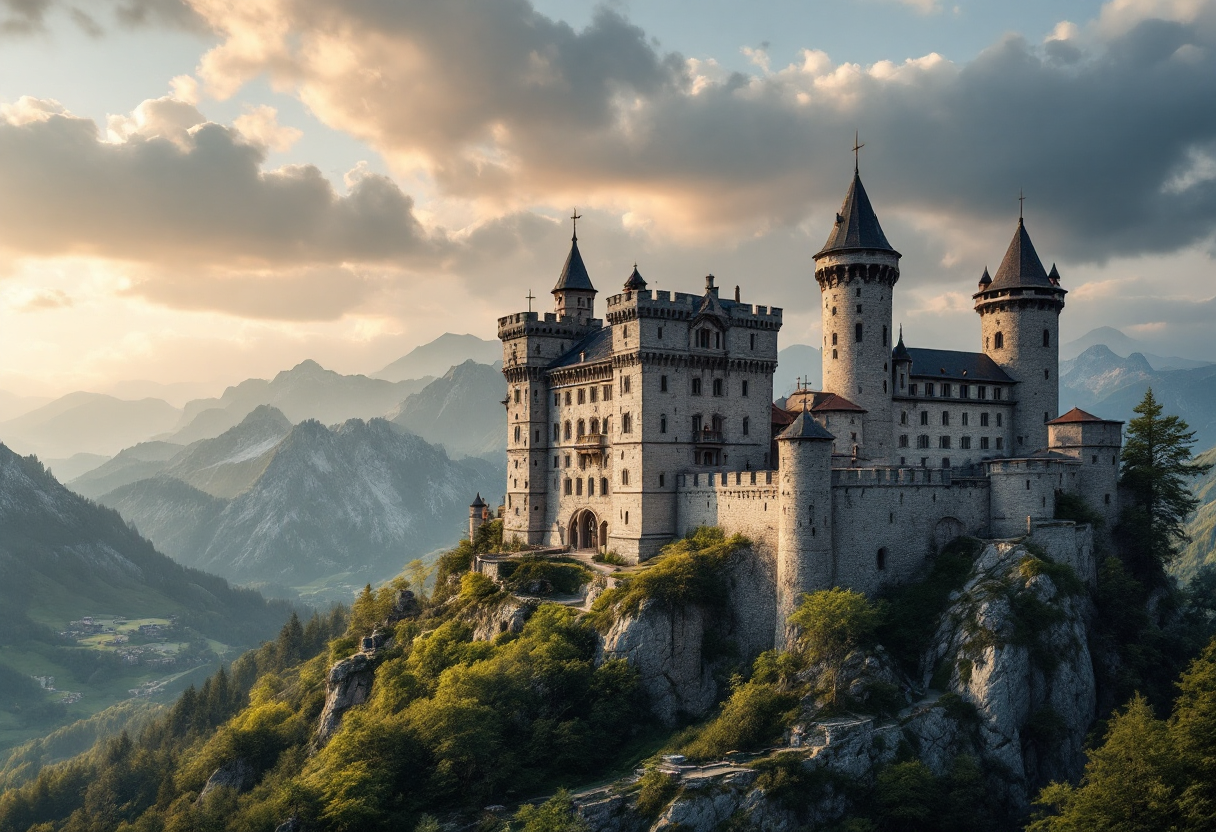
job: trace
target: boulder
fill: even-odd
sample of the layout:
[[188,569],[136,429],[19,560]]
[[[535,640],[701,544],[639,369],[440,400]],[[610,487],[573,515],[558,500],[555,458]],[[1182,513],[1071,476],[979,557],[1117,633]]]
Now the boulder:
[[201,804],[216,790],[222,788],[229,788],[239,793],[243,793],[252,788],[256,780],[256,774],[253,768],[243,759],[238,758],[224,764],[215,770],[207,781],[196,802]]
[[327,678],[326,700],[315,736],[315,744],[317,748],[324,746],[338,730],[343,714],[352,707],[365,703],[370,697],[374,674],[374,667],[368,655],[359,652],[333,665]]

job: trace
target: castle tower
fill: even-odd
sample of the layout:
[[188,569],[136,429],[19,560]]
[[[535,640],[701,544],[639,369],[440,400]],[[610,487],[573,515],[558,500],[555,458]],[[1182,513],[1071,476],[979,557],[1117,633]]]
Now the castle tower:
[[1082,465],[1081,475],[1078,480],[1079,494],[1089,506],[1103,516],[1105,523],[1104,531],[1107,535],[1119,519],[1118,483],[1120,467],[1122,422],[1102,419],[1075,407],[1067,413],[1050,421],[1048,425],[1050,450],[1077,459]]
[[1015,393],[1017,404],[1013,419],[1012,456],[1021,456],[1048,447],[1048,421],[1058,416],[1058,317],[1064,305],[1065,290],[1060,287],[1058,273],[1053,266],[1052,277],[1045,270],[1026,231],[1023,219],[1019,217],[1017,229],[995,276],[987,284],[982,281],[974,298],[976,311],[981,317],[983,352],[1018,382]]
[[594,317],[593,310],[595,296],[597,291],[592,284],[577,245],[577,221],[579,217],[576,213],[572,218],[574,222],[571,249],[558,280],[552,292],[555,299],[555,311],[559,318],[566,317],[575,318],[580,325],[584,325]]
[[474,541],[476,530],[489,521],[489,508],[478,492],[474,501],[470,506],[469,517],[469,539],[471,543]]
[[504,512],[504,540],[518,539],[522,542],[539,545],[546,542],[551,522],[546,479],[550,472],[549,454],[559,440],[553,436],[550,421],[552,403],[548,386],[547,371],[552,363],[590,332],[602,326],[602,321],[593,318],[593,301],[596,293],[579,252],[576,234],[554,291],[557,313],[520,312],[498,319],[498,335],[503,344],[503,374],[507,383],[506,398],[502,401],[507,415],[507,491]]
[[844,397],[866,410],[863,433],[866,445],[858,451],[861,457],[880,463],[887,462],[892,452],[891,328],[893,288],[898,279],[900,254],[888,243],[855,167],[854,177],[827,242],[815,256],[815,276],[822,293],[823,389]]
[[804,410],[777,438],[779,459],[780,507],[777,554],[777,620],[775,637],[778,648],[789,646],[788,618],[795,610],[803,594],[832,586],[834,578],[832,534],[831,473],[831,449],[835,437],[816,422],[809,412]]

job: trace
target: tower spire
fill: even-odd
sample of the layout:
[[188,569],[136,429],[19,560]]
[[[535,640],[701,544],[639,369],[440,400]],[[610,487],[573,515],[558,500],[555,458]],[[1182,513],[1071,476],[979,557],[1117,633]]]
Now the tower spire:
[[859,143],[859,131],[855,130],[855,138],[854,145],[852,149],[855,155],[855,175],[859,175],[859,150],[866,145]]
[[577,242],[577,221],[582,218],[578,211],[576,206],[571,217],[573,224],[572,242]]

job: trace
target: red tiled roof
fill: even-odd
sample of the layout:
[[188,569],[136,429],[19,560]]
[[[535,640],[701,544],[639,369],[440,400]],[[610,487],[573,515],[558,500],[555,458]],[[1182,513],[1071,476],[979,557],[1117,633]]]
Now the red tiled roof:
[[795,417],[790,413],[780,408],[776,404],[772,404],[771,423],[774,425],[780,425],[784,426],[792,423]]
[[812,396],[809,409],[813,412],[835,412],[848,411],[865,413],[865,409],[839,395],[824,391],[815,392],[809,391],[797,391],[789,396],[786,401],[785,408],[787,412],[796,415],[803,410],[803,399],[808,395]]
[[1102,419],[1078,408],[1074,407],[1073,409],[1051,421],[1046,424],[1094,423],[1123,424],[1119,421]]

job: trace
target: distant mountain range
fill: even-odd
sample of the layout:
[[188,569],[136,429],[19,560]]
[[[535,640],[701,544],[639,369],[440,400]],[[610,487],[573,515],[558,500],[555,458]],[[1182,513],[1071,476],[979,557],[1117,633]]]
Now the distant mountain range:
[[1147,388],[1151,386],[1157,399],[1163,404],[1167,413],[1176,414],[1185,419],[1196,434],[1197,448],[1205,449],[1216,445],[1216,365],[1210,364],[1188,369],[1154,371],[1145,356],[1135,352],[1123,359],[1101,344],[1088,348],[1075,359],[1061,362],[1060,411],[1066,411],[1075,405],[1103,417],[1128,421],[1134,416],[1133,409],[1142,399]]
[[442,445],[452,456],[471,456],[500,458],[505,454],[507,433],[505,410],[501,402],[506,387],[501,372],[498,368],[469,360],[452,368],[443,376],[407,398],[388,416],[394,423],[434,444]]
[[360,375],[344,375],[323,368],[317,362],[309,360],[277,374],[272,380],[250,379],[228,389],[217,399],[200,399],[187,402],[173,433],[159,438],[182,444],[216,436],[239,423],[259,405],[270,405],[278,409],[293,423],[314,419],[326,424],[338,423],[353,418],[367,419],[385,415],[411,393],[424,387],[429,378],[392,382]]
[[474,494],[497,495],[505,481],[505,461],[453,461],[443,450],[385,420],[351,420],[331,429],[311,419],[294,426],[276,408],[260,407],[218,438],[198,441],[163,460],[167,448],[136,446],[72,485],[118,511],[177,561],[242,582],[264,585],[269,592],[291,595],[286,587],[300,587],[344,576],[343,582],[358,585],[395,575],[407,561],[453,544],[466,529],[468,506]]
[[480,364],[493,365],[502,361],[502,343],[497,340],[485,340],[470,334],[461,335],[446,333],[433,341],[416,348],[406,355],[373,374],[373,378],[396,382],[408,379],[419,379],[428,376],[436,377],[444,374],[452,367],[470,360]]
[[80,453],[112,455],[122,448],[172,428],[180,419],[180,412],[160,399],[123,400],[103,394],[79,392],[64,396],[29,412],[0,424],[0,440],[22,453],[36,453],[44,457],[67,457]]
[[1128,357],[1135,353],[1140,353],[1153,370],[1188,369],[1204,366],[1213,362],[1170,356],[1162,356],[1153,352],[1150,345],[1126,335],[1116,328],[1106,326],[1092,330],[1076,340],[1061,345],[1060,354],[1061,360],[1068,360],[1078,357],[1092,346],[1103,345],[1119,357]]

